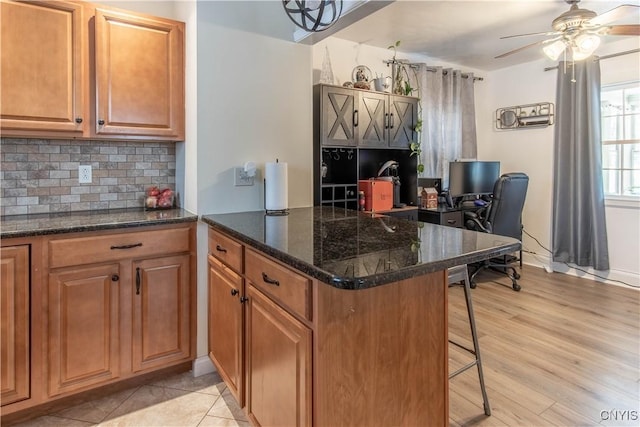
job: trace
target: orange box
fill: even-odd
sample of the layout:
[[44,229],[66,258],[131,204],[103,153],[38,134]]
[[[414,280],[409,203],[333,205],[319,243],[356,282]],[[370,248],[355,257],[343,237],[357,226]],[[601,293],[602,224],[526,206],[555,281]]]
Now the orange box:
[[374,212],[377,211],[390,210],[393,206],[393,184],[391,181],[383,180],[376,180],[374,179],[370,180],[358,180],[358,191],[364,191],[365,195],[365,210]]

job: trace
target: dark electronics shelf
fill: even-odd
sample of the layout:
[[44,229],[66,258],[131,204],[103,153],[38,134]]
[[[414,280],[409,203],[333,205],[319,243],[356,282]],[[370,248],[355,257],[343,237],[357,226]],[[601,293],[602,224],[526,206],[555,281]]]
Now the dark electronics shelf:
[[342,207],[350,209],[358,209],[358,181],[377,177],[379,169],[389,160],[395,161],[399,164],[397,173],[400,180],[400,202],[410,206],[417,206],[417,156],[411,156],[410,143],[416,140],[417,136],[414,130],[417,120],[418,102],[417,98],[329,85],[315,85],[314,90],[314,205]]

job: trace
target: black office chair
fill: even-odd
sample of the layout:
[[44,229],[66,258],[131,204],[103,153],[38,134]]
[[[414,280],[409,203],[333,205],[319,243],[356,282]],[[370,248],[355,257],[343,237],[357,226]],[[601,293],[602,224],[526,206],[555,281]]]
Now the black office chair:
[[[465,212],[465,225],[468,229],[510,237],[522,240],[522,224],[521,220],[529,179],[525,173],[508,173],[502,175],[495,183],[493,191],[493,197],[489,205],[482,209],[475,212]],[[513,289],[518,292],[521,288],[517,281],[521,276],[510,263],[519,261],[522,268],[522,250],[520,250],[519,259],[511,255],[490,259],[474,265],[475,269],[470,277],[471,287],[475,288],[475,278],[477,274],[486,269],[491,269],[505,274],[511,279]]]

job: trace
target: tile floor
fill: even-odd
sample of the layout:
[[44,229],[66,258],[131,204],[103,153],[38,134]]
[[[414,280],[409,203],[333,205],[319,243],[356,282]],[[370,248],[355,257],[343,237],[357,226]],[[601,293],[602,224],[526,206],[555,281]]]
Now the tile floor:
[[14,426],[19,427],[61,426],[68,427],[101,426],[133,426],[137,427],[150,426],[199,426],[203,427],[222,426],[226,427],[237,426],[250,426],[242,411],[216,372],[195,378],[190,371],[164,379],[129,389],[72,407],[56,413],[52,413]]

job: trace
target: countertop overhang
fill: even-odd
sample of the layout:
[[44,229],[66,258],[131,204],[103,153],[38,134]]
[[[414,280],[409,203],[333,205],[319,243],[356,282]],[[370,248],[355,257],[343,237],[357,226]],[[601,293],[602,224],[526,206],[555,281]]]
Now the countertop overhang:
[[5,216],[0,219],[0,238],[5,239],[23,237],[30,237],[46,235],[105,230],[123,228],[157,225],[186,222],[194,222],[198,220],[198,216],[182,209],[173,209],[146,211],[141,208],[132,208],[130,209],[121,209],[86,211],[42,214],[20,215]]
[[292,208],[288,215],[276,216],[267,215],[262,211],[204,215],[200,219],[210,226],[280,261],[289,266],[325,283],[341,289],[364,289],[447,269],[454,266],[471,263],[519,251],[522,243],[514,238],[390,217],[373,218],[369,215],[351,210],[329,207]]

